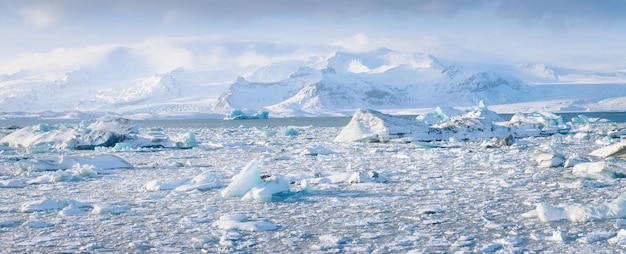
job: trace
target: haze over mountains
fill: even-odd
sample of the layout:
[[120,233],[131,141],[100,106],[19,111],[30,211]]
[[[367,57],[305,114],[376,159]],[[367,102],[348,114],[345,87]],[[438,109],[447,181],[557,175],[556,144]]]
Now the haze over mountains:
[[551,67],[543,64],[495,65],[462,65],[424,53],[400,52],[385,48],[361,53],[336,51],[332,53],[314,52],[303,53],[284,45],[261,42],[241,42],[218,47],[197,43],[181,43],[177,47],[152,49],[146,46],[104,46],[75,49],[59,49],[45,54],[21,57],[0,67],[0,117],[63,117],[80,118],[112,113],[137,118],[221,117],[236,108],[251,112],[270,111],[270,117],[301,116],[350,115],[356,108],[370,108],[396,113],[408,113],[443,105],[461,107],[475,105],[481,100],[499,112],[528,111],[542,109],[557,111],[601,111],[624,110],[626,105],[626,71],[595,73]]

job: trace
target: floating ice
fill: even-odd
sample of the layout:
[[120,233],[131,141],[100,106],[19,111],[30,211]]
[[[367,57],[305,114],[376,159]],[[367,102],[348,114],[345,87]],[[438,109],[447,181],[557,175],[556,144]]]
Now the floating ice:
[[59,210],[69,206],[76,207],[90,207],[90,205],[86,203],[78,201],[72,200],[63,200],[51,199],[47,198],[49,199],[45,199],[23,203],[20,209],[21,212],[33,212],[49,210]]
[[22,221],[14,219],[0,219],[0,228],[16,227],[22,224]]
[[595,150],[588,154],[591,156],[594,156],[604,158],[614,156],[612,157],[617,157],[626,158],[626,141],[622,141],[617,143]]
[[239,109],[236,109],[231,112],[229,116],[225,117],[224,120],[232,120],[253,119],[268,119],[269,117],[269,112],[265,111],[261,111],[254,114],[247,114],[243,112],[243,111]]
[[188,132],[184,134],[183,134],[176,138],[176,147],[181,148],[192,148],[198,146],[195,136],[193,132]]
[[324,155],[333,154],[336,152],[321,145],[319,145],[317,146],[303,149],[300,153],[300,155],[306,155],[313,156]]
[[620,230],[615,237],[608,239],[608,243],[622,246],[626,246],[626,230],[624,229],[620,229]]
[[0,139],[0,144],[5,144],[11,147],[19,147],[26,148],[32,153],[40,153],[49,150],[67,149],[88,150],[92,150],[98,147],[113,147],[119,143],[125,143],[135,147],[154,147],[189,148],[197,146],[194,135],[188,133],[175,140],[170,140],[166,135],[161,132],[151,130],[143,134],[138,132],[137,126],[128,119],[117,117],[105,116],[86,126],[84,122],[79,125],[51,125],[43,124],[32,126],[28,126],[13,132]]
[[369,171],[365,172],[355,172],[351,174],[349,181],[349,183],[365,183],[372,182],[381,183],[386,182],[386,179],[378,173],[374,171]]
[[42,184],[62,182],[75,181],[80,181],[84,179],[93,178],[99,174],[93,168],[93,166],[82,166],[78,165],[67,171],[59,171],[42,175],[36,178],[27,181],[28,184]]
[[108,214],[119,215],[128,211],[131,209],[130,205],[124,202],[115,202],[113,203],[107,203],[97,204],[93,205],[93,208],[92,213],[101,215]]
[[186,178],[178,179],[166,182],[163,182],[159,180],[155,180],[148,182],[145,186],[146,189],[150,191],[169,190],[181,191],[181,192],[194,190],[198,190],[203,191],[222,187],[222,184],[215,176],[208,172],[205,172],[193,178]]
[[591,178],[598,179],[611,179],[620,177],[624,177],[623,172],[616,172],[617,166],[613,165],[606,161],[601,161],[599,162],[589,162],[579,163],[574,166],[572,172],[573,174],[578,176]]
[[544,222],[548,222],[564,220],[568,220],[574,222],[583,222],[595,220],[602,220],[620,218],[626,218],[626,194],[621,194],[619,197],[612,201],[594,206],[590,205],[578,205],[556,206],[550,205],[546,203],[540,203],[536,205],[536,210],[531,213],[525,214],[525,217],[535,217]]
[[451,117],[462,115],[464,112],[460,110],[455,109],[451,107],[445,107],[437,106],[433,111],[421,114],[416,117],[416,121],[417,120],[429,125],[442,123],[451,121]]
[[198,175],[191,179],[188,183],[178,186],[173,190],[180,191],[188,191],[195,190],[204,191],[208,190],[222,187],[222,183],[214,175],[209,172],[205,172]]
[[25,186],[23,180],[15,179],[11,180],[1,180],[0,183],[0,188],[22,188]]
[[264,180],[260,178],[257,159],[251,161],[243,168],[241,172],[233,177],[231,183],[226,188],[221,191],[221,195],[224,197],[242,197],[242,200],[253,200],[266,202],[271,201],[272,195],[280,193],[289,192],[289,182],[281,177],[271,177],[271,179]]
[[221,229],[228,230],[234,230],[251,231],[255,232],[260,231],[272,231],[277,229],[276,225],[267,221],[259,220],[248,220],[248,216],[241,214],[230,215],[222,215],[219,220],[215,221],[213,225]]
[[52,171],[75,168],[77,169],[87,171],[89,167],[97,171],[99,170],[122,169],[129,169],[134,167],[129,163],[120,157],[113,155],[98,155],[91,157],[81,157],[63,156],[53,159],[38,159],[27,162],[22,165],[23,168],[30,171]]
[[537,162],[539,167],[547,168],[550,167],[558,167],[563,166],[563,165],[566,160],[564,156],[559,154],[553,153],[538,153],[533,155],[533,159]]
[[426,125],[411,119],[391,116],[371,109],[358,109],[354,114],[350,122],[346,125],[335,139],[335,141],[340,142],[386,142],[392,139],[402,138],[406,135],[428,134],[428,129]]
[[509,122],[505,122],[498,114],[488,109],[482,102],[476,107],[470,108],[462,115],[451,117],[449,120],[439,114],[434,114],[445,120],[431,125],[429,121],[424,121],[388,115],[369,109],[365,110],[359,109],[355,112],[352,118],[335,139],[338,142],[381,142],[398,141],[402,142],[448,140],[452,138],[463,140],[473,140],[496,137],[506,137],[510,135],[514,137],[548,136],[558,133],[567,133],[571,128],[564,123],[561,117],[549,112],[536,112],[529,114],[516,114]]

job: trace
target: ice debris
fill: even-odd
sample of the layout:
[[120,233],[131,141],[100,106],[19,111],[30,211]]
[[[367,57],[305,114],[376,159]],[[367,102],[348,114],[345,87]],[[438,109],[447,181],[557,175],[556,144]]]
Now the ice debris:
[[558,167],[563,166],[566,160],[566,158],[562,155],[555,153],[537,153],[533,155],[533,159],[537,162],[539,167],[545,168],[554,167]]
[[259,220],[248,220],[248,216],[242,214],[226,215],[222,215],[219,220],[215,221],[213,225],[221,229],[228,230],[234,230],[251,231],[255,232],[260,231],[272,231],[277,229],[276,225],[267,221]]
[[540,221],[547,222],[566,220],[574,222],[583,222],[597,220],[601,220],[621,218],[626,218],[626,194],[622,194],[614,200],[593,206],[594,205],[582,205],[578,204],[561,206],[555,206],[545,203],[540,203],[536,204],[536,209],[524,214],[523,217],[537,217]]
[[232,177],[232,182],[224,189],[221,192],[222,197],[242,197],[242,200],[249,201],[259,201],[266,202],[271,201],[273,195],[280,193],[289,192],[289,181],[279,176],[274,176],[264,179],[262,179],[259,173],[258,162],[255,158],[245,166],[240,173]]
[[120,157],[113,155],[99,155],[91,157],[83,157],[61,156],[57,158],[47,159],[36,159],[22,163],[22,168],[29,171],[52,171],[76,168],[80,169],[81,168],[89,167],[97,171],[116,169],[129,169],[134,167],[129,163]]
[[145,188],[150,191],[168,190],[172,190],[184,192],[189,191],[195,190],[204,191],[208,190],[222,187],[222,183],[212,174],[209,172],[204,172],[192,178],[186,178],[178,179],[167,182],[163,182],[158,180],[154,180],[149,182],[145,185]]
[[27,148],[29,152],[34,153],[45,152],[49,150],[69,149],[80,150],[92,150],[98,147],[114,147],[121,142],[135,148],[142,147],[192,148],[198,145],[192,133],[188,133],[174,139],[171,139],[164,134],[162,129],[156,129],[150,130],[146,133],[140,133],[136,125],[129,119],[118,117],[105,116],[88,125],[83,122],[77,125],[69,125],[55,124],[57,125],[43,124],[29,126],[19,129],[5,136],[0,139],[0,144],[6,145],[17,148]]
[[617,143],[595,150],[588,154],[592,156],[604,158],[611,157],[611,156],[615,157],[626,158],[626,141],[622,141]]
[[572,173],[577,176],[590,178],[597,179],[606,179],[623,178],[626,176],[623,169],[621,169],[617,166],[610,163],[606,161],[601,161],[597,162],[585,162],[576,164],[573,168]]

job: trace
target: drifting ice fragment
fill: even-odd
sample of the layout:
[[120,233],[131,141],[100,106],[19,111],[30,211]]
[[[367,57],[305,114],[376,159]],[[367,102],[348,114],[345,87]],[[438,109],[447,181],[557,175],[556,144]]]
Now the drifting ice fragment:
[[565,161],[565,157],[559,154],[547,153],[538,153],[533,156],[534,160],[538,163],[539,167],[547,168],[550,167],[558,167],[563,166],[563,165]]
[[[612,201],[594,206],[588,205],[572,205],[560,207],[550,205],[546,203],[539,203],[536,207],[536,215],[538,219],[544,222],[567,220],[574,222],[583,222],[595,220],[600,220],[622,218],[626,218],[626,194],[621,194],[618,198]],[[525,214],[530,216],[530,213]]]
[[586,177],[597,179],[611,179],[621,177],[623,177],[623,174],[619,173],[614,170],[615,167],[604,161],[599,162],[588,162],[576,164],[573,168],[572,173],[577,176]]
[[591,156],[594,156],[604,158],[612,156],[617,157],[626,158],[626,141],[621,141],[621,142],[605,147],[595,150],[588,154]]
[[303,149],[300,155],[307,155],[311,156],[326,155],[335,153],[335,152],[323,146],[319,145],[315,147],[307,148]]
[[54,159],[44,159],[34,160],[26,163],[21,166],[30,171],[51,171],[74,168],[80,168],[91,167],[96,170],[123,169],[129,169],[134,167],[131,164],[119,157],[114,155],[99,155],[92,157],[78,157],[64,156]]
[[465,112],[455,109],[451,107],[443,107],[437,106],[434,111],[433,111],[418,115],[415,119],[419,121],[429,125],[442,123],[451,121],[451,117],[461,115]]
[[350,176],[349,183],[366,183],[371,182],[382,183],[386,182],[386,179],[376,172],[374,171],[369,171],[367,172],[355,172]]
[[228,230],[238,230],[258,232],[259,231],[271,231],[277,229],[277,226],[272,223],[265,221],[258,220],[256,221],[248,220],[248,216],[241,214],[237,214],[233,215],[222,215],[219,220],[215,221],[213,225],[221,229]]
[[222,197],[242,197],[242,200],[253,200],[266,202],[271,201],[271,197],[275,194],[286,192],[289,192],[289,182],[281,177],[272,177],[272,179],[264,180],[260,178],[257,159],[251,161],[243,168],[241,172],[233,177],[231,183],[223,190],[221,192]]

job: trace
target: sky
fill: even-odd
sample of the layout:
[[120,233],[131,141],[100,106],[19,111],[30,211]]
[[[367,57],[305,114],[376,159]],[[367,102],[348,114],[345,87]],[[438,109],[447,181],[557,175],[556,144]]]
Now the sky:
[[[42,56],[81,51],[76,58],[85,59],[97,48],[109,45],[131,45],[144,48],[146,52],[164,52],[155,62],[173,62],[161,68],[200,62],[209,66],[228,65],[241,67],[247,63],[270,61],[277,50],[282,58],[290,54],[313,54],[325,51],[341,50],[358,52],[384,47],[399,51],[428,53],[440,58],[461,62],[504,64],[541,63],[566,68],[599,71],[626,70],[626,14],[626,1],[620,0],[409,0],[320,0],[311,1],[295,0],[186,0],[170,1],[148,0],[0,0],[0,63],[5,69],[20,64],[36,64],[44,62]],[[216,57],[201,61],[193,60],[194,56],[171,43],[182,41],[204,41],[206,46],[217,50],[206,49],[206,54]],[[229,59],[229,52],[245,49],[247,54],[237,54],[237,61]],[[257,44],[241,43],[251,41],[261,42]]]

